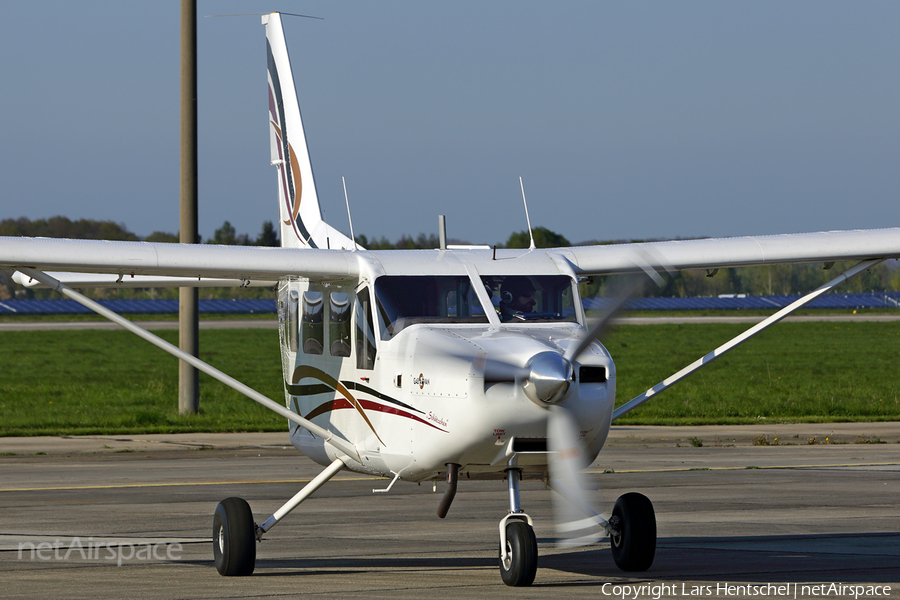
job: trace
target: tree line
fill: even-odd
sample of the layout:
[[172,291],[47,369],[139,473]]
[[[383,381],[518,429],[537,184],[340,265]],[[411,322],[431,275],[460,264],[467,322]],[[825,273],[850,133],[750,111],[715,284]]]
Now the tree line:
[[[0,236],[40,237],[121,241],[141,241],[167,243],[178,243],[179,233],[156,231],[142,238],[132,232],[122,223],[89,219],[72,220],[62,215],[48,218],[31,220],[26,218],[0,220]],[[261,230],[254,239],[245,233],[238,234],[228,220],[215,231],[213,237],[203,243],[212,244],[274,246],[280,245],[277,229],[271,221],[263,222]],[[84,291],[90,298],[145,299],[177,299],[178,289],[97,288]],[[274,291],[267,288],[200,288],[200,297],[205,299],[220,298],[274,298]],[[0,300],[16,297],[23,298],[59,298],[58,294],[49,290],[23,290],[11,281],[11,271],[0,271]]]
[[[121,241],[140,241],[174,243],[179,242],[179,233],[156,231],[142,238],[133,233],[122,223],[84,219],[73,221],[63,216],[56,216],[48,218],[32,220],[25,218],[0,220],[0,236],[29,237],[40,237]],[[265,221],[259,234],[253,239],[246,233],[238,234],[229,221],[225,221],[221,227],[215,230],[213,237],[204,243],[213,244],[273,246],[280,246],[277,230],[271,221]]]

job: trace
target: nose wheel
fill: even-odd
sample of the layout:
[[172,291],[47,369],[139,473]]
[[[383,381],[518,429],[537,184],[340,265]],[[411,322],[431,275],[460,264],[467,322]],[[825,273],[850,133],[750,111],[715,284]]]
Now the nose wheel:
[[519,498],[519,483],[522,472],[518,469],[507,470],[510,507],[509,514],[500,521],[500,558],[499,563],[502,581],[507,585],[517,587],[530,586],[535,578],[537,567],[538,549],[531,518],[521,509]]
[[500,559],[501,576],[504,583],[509,586],[530,586],[534,581],[536,573],[538,552],[536,539],[533,529],[527,522],[520,520],[511,520],[506,525],[506,547]]

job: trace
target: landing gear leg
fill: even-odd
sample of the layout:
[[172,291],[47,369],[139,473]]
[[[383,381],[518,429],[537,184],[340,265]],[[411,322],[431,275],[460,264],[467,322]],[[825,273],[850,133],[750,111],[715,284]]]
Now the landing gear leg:
[[533,583],[536,573],[538,552],[536,539],[533,529],[533,520],[520,508],[519,493],[520,469],[511,469],[507,471],[510,505],[509,514],[500,521],[500,566],[501,576],[505,584],[509,586],[529,586]]
[[261,540],[264,533],[273,527],[285,516],[344,468],[344,464],[340,459],[336,459],[318,475],[313,479],[293,497],[279,509],[261,525],[257,528],[256,535],[257,539]]

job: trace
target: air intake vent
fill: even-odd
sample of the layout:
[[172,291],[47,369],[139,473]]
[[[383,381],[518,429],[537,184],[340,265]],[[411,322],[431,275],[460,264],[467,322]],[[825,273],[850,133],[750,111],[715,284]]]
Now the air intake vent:
[[513,442],[513,452],[529,453],[530,452],[547,452],[547,440],[544,438],[515,438]]
[[579,381],[582,383],[603,383],[607,381],[607,372],[606,367],[600,366],[581,366],[579,370]]

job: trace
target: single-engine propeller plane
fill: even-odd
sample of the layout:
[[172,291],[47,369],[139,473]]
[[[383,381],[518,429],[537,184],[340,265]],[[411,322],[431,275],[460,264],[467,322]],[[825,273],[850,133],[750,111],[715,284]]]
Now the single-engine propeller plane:
[[[277,173],[281,248],[270,248],[0,237],[0,266],[17,270],[20,283],[46,285],[88,306],[288,419],[291,444],[325,469],[272,515],[258,525],[246,500],[228,497],[216,507],[213,522],[213,554],[221,575],[250,575],[254,569],[258,542],[289,513],[342,469],[390,478],[391,484],[445,479],[448,485],[436,512],[447,516],[460,478],[505,480],[510,507],[499,523],[499,567],[504,583],[515,586],[532,584],[539,554],[531,518],[520,505],[519,484],[524,477],[544,480],[553,490],[558,536],[566,544],[592,543],[608,535],[616,565],[629,572],[649,569],[656,549],[656,521],[651,501],[637,492],[620,496],[607,518],[594,508],[581,473],[600,453],[613,420],[844,280],[882,260],[900,257],[900,228],[597,246],[518,250],[450,246],[433,250],[367,251],[322,219],[279,13],[263,15],[267,38],[268,96],[271,160]],[[619,301],[594,324],[586,320],[577,283],[591,276],[612,275],[657,279],[667,271],[800,262],[860,261],[855,267],[615,410],[616,370],[611,356],[598,339]],[[73,291],[80,281],[97,287],[97,274],[106,274],[110,286],[277,284],[279,331],[284,382],[284,401],[275,402]]]

